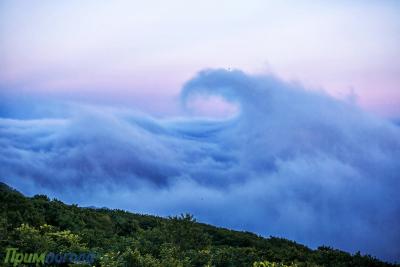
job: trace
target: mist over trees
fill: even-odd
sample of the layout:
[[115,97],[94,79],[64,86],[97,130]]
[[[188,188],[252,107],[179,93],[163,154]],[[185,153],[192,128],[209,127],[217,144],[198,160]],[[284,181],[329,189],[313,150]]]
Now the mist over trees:
[[[131,213],[121,210],[113,210],[105,208],[83,208],[76,205],[67,205],[56,199],[50,200],[46,195],[39,195],[29,198],[4,184],[0,184],[0,233],[1,237],[0,250],[3,256],[7,248],[17,248],[22,252],[30,253],[50,251],[57,253],[96,253],[94,266],[128,266],[149,267],[230,266],[234,267],[247,266],[365,266],[397,266],[379,260],[370,256],[357,253],[353,255],[339,250],[323,246],[313,250],[295,242],[275,237],[266,238],[247,232],[234,231],[196,222],[195,218],[189,214],[165,218]],[[70,263],[65,263],[57,266],[89,266]],[[4,263],[4,256],[0,260]]]

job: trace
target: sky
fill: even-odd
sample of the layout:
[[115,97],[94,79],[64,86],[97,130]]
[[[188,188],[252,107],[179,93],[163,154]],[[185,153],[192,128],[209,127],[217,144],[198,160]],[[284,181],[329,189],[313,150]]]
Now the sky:
[[239,69],[252,73],[273,73],[287,80],[296,80],[315,90],[324,90],[338,98],[351,98],[366,110],[391,118],[400,116],[400,48],[400,21],[398,17],[400,6],[397,1],[220,1],[145,1],[55,1],[11,1],[1,1],[0,6],[0,83],[2,88],[38,94],[62,96],[69,99],[129,105],[133,104],[158,115],[177,114],[176,101],[182,84],[200,70],[206,68],[225,68]]
[[398,17],[400,6],[397,1],[171,1],[16,1],[0,1],[0,180],[29,195],[44,193],[67,202],[87,206],[107,207],[165,216],[190,212],[200,221],[239,230],[252,231],[262,235],[288,238],[315,248],[326,245],[352,252],[360,251],[389,261],[400,261],[400,200],[397,195],[400,184],[400,82],[400,21]]

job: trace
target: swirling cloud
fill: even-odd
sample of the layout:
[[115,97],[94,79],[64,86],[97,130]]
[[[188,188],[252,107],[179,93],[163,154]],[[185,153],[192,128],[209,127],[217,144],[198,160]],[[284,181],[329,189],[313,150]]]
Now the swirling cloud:
[[134,211],[163,215],[190,212],[202,221],[237,229],[254,231],[260,234],[282,236],[313,246],[325,244],[351,251],[360,250],[389,260],[400,259],[400,251],[397,245],[400,240],[400,200],[397,192],[400,185],[400,126],[366,113],[351,104],[338,101],[321,92],[312,92],[295,83],[288,83],[272,76],[251,76],[240,71],[204,70],[184,85],[181,96],[183,107],[192,97],[216,95],[240,107],[235,116],[224,119],[205,119],[191,117],[160,119],[126,110],[96,106],[65,105],[56,112],[60,118],[17,119],[4,116],[0,120],[0,176],[2,180],[27,193],[44,192],[62,199],[80,204],[123,208]]

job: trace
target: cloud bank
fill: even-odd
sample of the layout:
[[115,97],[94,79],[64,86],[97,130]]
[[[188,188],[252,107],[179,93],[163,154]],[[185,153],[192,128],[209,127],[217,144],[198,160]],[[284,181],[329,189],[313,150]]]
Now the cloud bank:
[[[295,83],[288,83],[272,76],[251,76],[240,71],[204,70],[183,86],[181,97],[183,107],[194,97],[220,96],[239,107],[239,113],[227,119],[210,119],[189,117],[158,119],[133,111],[95,106],[64,105],[52,114],[63,114],[58,117],[44,115],[35,119],[17,119],[4,115],[0,119],[0,179],[27,193],[43,192],[70,202],[77,202],[82,205],[106,206],[159,215],[167,215],[190,211],[201,221],[242,230],[254,231],[260,234],[285,237],[314,247],[325,244],[353,252],[357,250],[390,260],[400,260],[400,199],[397,194],[400,187],[400,126],[368,114],[350,104],[338,101],[320,92],[312,92]],[[1,103],[9,108],[11,103]]]

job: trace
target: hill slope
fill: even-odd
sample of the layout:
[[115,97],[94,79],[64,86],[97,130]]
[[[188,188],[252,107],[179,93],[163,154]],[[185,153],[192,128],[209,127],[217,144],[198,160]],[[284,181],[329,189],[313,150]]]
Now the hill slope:
[[[397,266],[382,262],[369,256],[363,256],[358,253],[354,255],[338,250],[326,247],[321,247],[315,250],[288,240],[274,237],[264,238],[251,233],[234,231],[196,222],[192,216],[187,214],[179,217],[162,218],[154,216],[135,214],[120,210],[116,210],[89,208],[82,208],[75,205],[67,205],[57,200],[50,200],[47,196],[37,195],[31,198],[25,196],[4,184],[0,183],[0,251],[1,255],[0,262],[4,262],[6,248],[15,247],[20,251],[29,252],[51,251],[56,252],[94,252],[97,256],[95,266],[232,266],[236,267],[245,266],[257,266],[257,262],[264,262],[264,266],[273,266],[272,262],[281,264],[277,266]],[[57,266],[75,266],[61,263]]]

